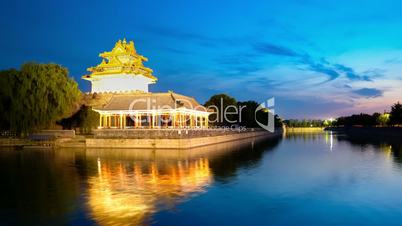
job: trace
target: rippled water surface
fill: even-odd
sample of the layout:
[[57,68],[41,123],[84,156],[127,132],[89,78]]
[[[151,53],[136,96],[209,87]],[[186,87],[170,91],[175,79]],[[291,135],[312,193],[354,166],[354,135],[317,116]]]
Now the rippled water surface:
[[329,133],[315,134],[289,134],[281,139],[266,141],[245,141],[240,143],[219,145],[187,151],[171,150],[91,150],[71,149],[56,150],[46,149],[42,150],[26,149],[22,150],[0,149],[0,225],[402,225],[402,142],[397,140],[358,139]]

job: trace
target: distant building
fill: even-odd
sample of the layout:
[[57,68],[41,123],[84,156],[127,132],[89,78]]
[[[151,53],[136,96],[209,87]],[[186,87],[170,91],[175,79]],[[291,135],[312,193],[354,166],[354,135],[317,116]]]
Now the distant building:
[[119,40],[111,51],[99,54],[103,59],[101,63],[94,67],[88,68],[90,74],[82,77],[82,78],[91,82],[91,93],[99,99],[93,106],[93,110],[97,111],[100,115],[100,123],[99,128],[117,128],[121,129],[130,128],[204,128],[208,127],[208,113],[205,108],[198,103],[194,98],[170,92],[162,93],[152,93],[148,91],[148,86],[155,83],[157,79],[152,73],[152,69],[145,67],[142,62],[149,60],[143,56],[136,53],[133,40],[127,43],[125,39],[123,41]]

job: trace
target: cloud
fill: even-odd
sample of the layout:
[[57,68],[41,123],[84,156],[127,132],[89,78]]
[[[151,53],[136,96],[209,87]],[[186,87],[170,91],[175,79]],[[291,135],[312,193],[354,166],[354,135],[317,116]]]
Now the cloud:
[[225,48],[229,47],[238,46],[243,46],[248,45],[248,41],[252,39],[256,39],[256,37],[252,35],[237,37],[221,37],[206,35],[202,33],[190,31],[184,31],[178,28],[167,26],[147,26],[145,27],[141,27],[141,30],[145,32],[159,37],[163,37],[177,40],[184,43],[195,43],[201,46],[215,49],[218,47],[224,46]]
[[187,31],[183,31],[179,29],[175,28],[158,26],[149,26],[145,27],[140,28],[145,32],[161,37],[165,37],[178,40],[180,41],[184,41],[189,42],[187,41],[195,42],[203,46],[211,47],[215,47],[222,42],[221,41],[221,40],[214,38],[201,34],[195,32]]
[[357,73],[353,68],[337,63],[332,63],[328,61],[324,58],[317,60],[313,59],[310,55],[306,54],[301,57],[300,63],[307,65],[307,69],[316,72],[324,74],[330,78],[326,82],[334,80],[342,76],[346,78],[351,81],[372,81],[370,77],[377,77],[382,75],[383,70],[377,69],[372,69],[361,73]]
[[303,70],[308,70],[322,74],[328,76],[329,78],[326,82],[331,81],[343,76],[352,81],[371,81],[370,76],[378,76],[379,72],[378,70],[371,70],[364,73],[358,73],[352,68],[342,64],[328,62],[325,58],[315,59],[310,55],[306,53],[302,53],[294,50],[290,48],[272,43],[265,42],[261,42],[253,46],[253,48],[257,53],[262,54],[268,54],[277,56],[290,57],[295,59],[297,63],[307,67]]
[[281,56],[297,57],[301,56],[295,51],[289,48],[288,48],[278,45],[270,43],[259,43],[255,45],[254,44],[254,49],[258,52],[264,54],[276,55]]
[[168,46],[166,46],[159,47],[159,50],[161,50],[176,54],[183,54],[187,55],[192,53],[190,52],[189,51],[177,48],[167,47]]
[[[276,103],[277,106],[275,110],[282,116],[286,118],[300,118],[298,119],[305,118],[311,119],[318,118],[328,118],[333,117],[340,114],[339,111],[343,109],[353,107],[353,104],[349,103],[342,103],[331,101],[324,100],[317,98],[312,97],[311,99],[306,100],[294,99],[285,97],[284,100],[281,98],[277,98]],[[296,110],[295,106],[303,106],[303,112]],[[325,113],[316,110],[318,109],[325,109]]]
[[329,62],[324,59],[323,58],[318,61],[313,59],[313,58],[308,55],[306,55],[302,57],[300,61],[301,63],[307,65],[307,69],[311,71],[317,72],[329,76],[329,79],[326,81],[325,82],[331,81],[337,79],[340,75],[333,67]]
[[334,67],[341,72],[343,72],[346,76],[348,78],[351,80],[356,80],[371,81],[369,77],[366,75],[361,75],[357,73],[351,68],[344,65],[339,64],[335,64]]
[[233,54],[231,55],[218,58],[214,61],[223,67],[224,74],[229,74],[234,75],[232,74],[246,75],[250,73],[255,72],[262,69],[261,65],[260,65],[256,62],[255,62],[254,58],[247,56],[249,55],[241,54]]
[[386,72],[386,70],[377,68],[373,68],[375,69],[370,69],[363,72],[361,73],[363,74],[369,78],[380,77],[384,76],[384,75]]
[[402,64],[402,59],[397,57],[393,57],[395,58],[391,58],[384,61],[384,63],[389,64]]
[[353,93],[358,94],[358,95],[370,98],[373,98],[378,97],[383,95],[383,91],[375,88],[361,88],[363,89],[358,89],[353,91]]
[[190,39],[195,40],[204,39],[208,39],[207,37],[202,35],[190,32],[182,31],[178,29],[173,29],[165,27],[155,26],[146,26],[148,27],[144,27],[143,30],[156,34],[163,36],[167,36],[172,38],[183,39]]
[[[267,64],[262,64],[260,60],[269,55],[291,59],[299,66],[301,70],[316,72],[329,78],[321,83],[326,83],[337,79],[343,77],[351,81],[372,81],[371,78],[381,76],[381,70],[377,69],[373,69],[360,73],[356,72],[353,68],[343,64],[330,62],[323,58],[318,58],[312,57],[309,53],[305,53],[283,45],[271,42],[258,40],[258,37],[253,37],[257,42],[253,44],[249,43],[250,37],[232,37],[230,38],[214,37],[190,31],[184,31],[170,27],[147,26],[142,29],[145,31],[169,38],[197,43],[197,44],[215,49],[223,47],[226,48],[248,48],[243,54],[236,53],[228,56],[217,56],[214,61],[217,63],[215,70],[228,75],[246,75],[265,68]],[[188,50],[174,49],[168,47],[164,50],[177,54],[189,54]]]

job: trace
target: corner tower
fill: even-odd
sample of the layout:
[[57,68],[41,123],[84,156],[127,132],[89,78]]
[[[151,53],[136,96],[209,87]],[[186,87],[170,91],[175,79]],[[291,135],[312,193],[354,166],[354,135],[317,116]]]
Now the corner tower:
[[104,52],[98,55],[103,58],[101,63],[95,67],[91,67],[87,69],[91,73],[82,77],[82,78],[91,82],[91,93],[114,92],[143,92],[147,93],[149,84],[154,84],[158,79],[152,75],[152,69],[148,68],[143,65],[143,62],[149,61],[147,58],[137,53],[132,40],[128,44],[125,39],[123,41],[119,40],[110,52]]

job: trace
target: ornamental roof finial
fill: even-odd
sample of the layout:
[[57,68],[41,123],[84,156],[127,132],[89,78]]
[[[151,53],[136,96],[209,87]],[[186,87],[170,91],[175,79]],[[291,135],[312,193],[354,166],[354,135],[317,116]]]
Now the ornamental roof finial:
[[92,72],[90,77],[103,75],[104,76],[114,74],[124,74],[141,75],[150,78],[153,82],[158,79],[152,75],[152,69],[146,67],[142,64],[149,59],[141,55],[137,54],[134,46],[134,42],[132,41],[127,42],[126,38],[122,39],[124,40],[119,39],[112,50],[108,52],[103,52],[98,55],[103,58],[101,63],[97,66],[88,68],[88,71]]

